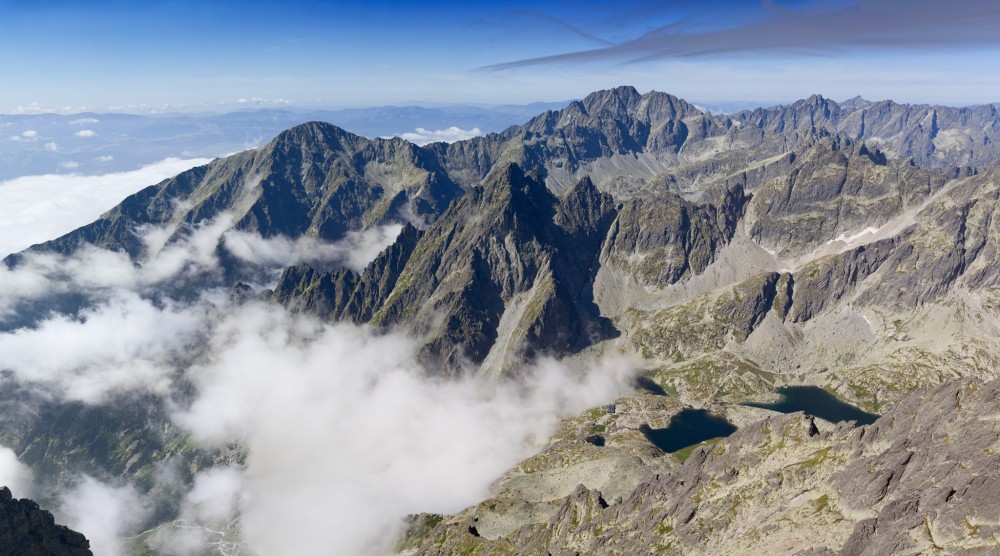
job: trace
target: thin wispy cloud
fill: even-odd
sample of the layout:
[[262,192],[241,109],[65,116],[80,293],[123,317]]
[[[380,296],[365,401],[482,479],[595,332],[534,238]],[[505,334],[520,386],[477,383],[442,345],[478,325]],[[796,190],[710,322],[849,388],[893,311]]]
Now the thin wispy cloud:
[[[761,5],[761,17],[744,24],[713,29],[705,27],[703,20],[687,19],[657,27],[639,36],[609,46],[512,61],[486,66],[486,70],[499,70],[558,63],[613,61],[631,63],[664,59],[763,53],[821,55],[842,53],[846,51],[887,51],[895,49],[1000,46],[1000,4],[991,0],[956,0],[945,4],[935,0],[859,0],[848,5],[836,0],[817,0],[797,8],[782,7],[771,0],[765,0]],[[716,6],[723,12],[732,5]]]
[[479,19],[475,23],[479,24],[486,23],[492,23],[498,21],[502,24],[507,24],[507,20],[513,18],[522,17],[536,20],[545,23],[551,24],[581,38],[591,42],[605,46],[616,46],[613,42],[601,37],[578,26],[570,23],[564,20],[534,9],[524,9],[520,10],[512,10],[499,14],[494,14]]
[[25,104],[20,104],[13,108],[13,113],[18,114],[34,114],[57,113],[72,114],[87,111],[89,107],[79,106],[64,106],[60,107],[48,106],[36,101]]
[[268,105],[278,105],[278,106],[291,104],[290,101],[283,99],[271,99],[256,97],[250,97],[248,98],[240,98],[235,101],[236,104],[241,105],[253,105],[257,106]]

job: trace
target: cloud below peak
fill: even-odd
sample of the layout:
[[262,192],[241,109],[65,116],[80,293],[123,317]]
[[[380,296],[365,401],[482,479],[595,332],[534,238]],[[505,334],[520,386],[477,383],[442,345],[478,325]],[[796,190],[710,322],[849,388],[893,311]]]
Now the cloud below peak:
[[413,132],[402,133],[399,137],[410,142],[421,146],[435,142],[443,142],[450,143],[475,137],[485,135],[479,128],[474,128],[465,130],[455,126],[452,126],[445,129],[435,130],[430,130],[419,127]]
[[[0,183],[0,258],[40,242],[58,237],[92,221],[127,196],[143,188],[195,166],[209,163],[210,159],[185,159],[170,158],[132,171],[90,176],[52,174],[22,177]],[[70,169],[80,166],[76,163]]]

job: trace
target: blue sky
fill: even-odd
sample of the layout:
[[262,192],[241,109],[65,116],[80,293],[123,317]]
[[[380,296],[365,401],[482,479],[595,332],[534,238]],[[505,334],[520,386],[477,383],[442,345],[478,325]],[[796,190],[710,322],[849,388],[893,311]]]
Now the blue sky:
[[0,113],[49,109],[136,110],[155,108],[202,110],[285,104],[330,108],[408,103],[521,103],[578,98],[593,90],[624,84],[670,92],[701,103],[741,100],[768,102],[792,100],[817,92],[838,100],[859,94],[867,98],[962,104],[1000,101],[1000,3],[993,0],[717,0],[484,2],[480,1],[368,2],[317,2],[304,0],[224,2],[177,0],[0,0]]

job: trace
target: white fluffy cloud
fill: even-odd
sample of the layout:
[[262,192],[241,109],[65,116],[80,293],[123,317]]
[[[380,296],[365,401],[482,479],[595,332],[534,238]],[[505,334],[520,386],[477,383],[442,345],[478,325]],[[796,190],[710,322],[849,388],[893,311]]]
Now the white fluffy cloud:
[[58,152],[59,148],[57,143],[55,142],[49,142],[44,144],[44,149],[49,152]]
[[25,498],[32,496],[33,486],[33,475],[29,467],[19,461],[15,453],[10,448],[0,445],[0,486],[7,486],[11,491],[15,498]]
[[93,176],[61,175],[54,174],[22,177],[0,183],[0,258],[34,244],[57,237],[94,220],[129,194],[195,166],[209,163],[209,159],[183,159],[170,158],[133,171]]
[[10,140],[15,141],[36,141],[39,137],[39,133],[35,130],[27,130],[18,135],[12,136],[11,135]]
[[[142,390],[165,395],[170,392],[172,373],[202,329],[203,314],[196,310],[186,310],[170,305],[161,309],[132,293],[117,293],[108,303],[84,312],[79,318],[55,316],[35,328],[23,328],[0,336],[0,353],[4,353],[3,368],[14,372],[20,381],[40,386],[62,398],[100,404],[110,392]],[[59,350],[51,350],[54,341],[58,343]]]
[[73,134],[78,137],[92,137],[96,136],[96,132],[92,130],[88,129],[78,131]]
[[68,123],[71,125],[77,125],[94,124],[99,122],[99,120],[95,118],[80,118],[72,120]]
[[521,384],[496,384],[473,378],[447,380],[431,378],[414,363],[417,343],[400,334],[381,334],[353,325],[325,325],[311,319],[291,315],[275,307],[254,304],[242,308],[218,324],[209,341],[211,360],[194,366],[189,374],[199,391],[196,401],[175,419],[203,442],[219,445],[238,438],[248,446],[250,455],[243,481],[241,520],[246,539],[259,554],[325,554],[331,541],[348,554],[380,554],[389,549],[394,529],[405,514],[422,511],[454,512],[486,496],[489,484],[516,462],[538,449],[553,431],[559,417],[574,414],[626,392],[630,366],[624,361],[613,361],[580,377],[553,361],[544,361],[526,372],[528,378]]
[[264,238],[256,234],[234,231],[225,232],[224,236],[227,249],[239,258],[256,264],[284,268],[301,262],[318,261],[334,261],[341,262],[355,271],[360,271],[381,252],[394,242],[402,229],[402,225],[388,225],[365,232],[351,232],[341,241],[334,243],[324,242],[313,237],[303,237],[293,240],[284,237]]
[[400,135],[401,138],[418,145],[423,145],[435,142],[445,142],[450,143],[475,137],[484,135],[482,131],[478,128],[474,128],[469,130],[464,130],[453,126],[446,129],[438,130],[428,130],[424,128],[416,128],[415,132],[404,133]]
[[136,533],[135,528],[141,524],[147,513],[142,504],[142,499],[133,487],[125,485],[121,486],[114,486],[103,483],[91,477],[84,476],[75,487],[62,495],[61,503],[55,512],[58,522],[84,534],[90,542],[92,553],[111,556],[125,556],[130,553],[126,544],[124,536]]
[[114,156],[110,155],[102,155],[97,157],[94,159],[100,162],[110,162],[114,160]]
[[[230,306],[220,290],[189,304],[144,299],[136,292],[159,278],[212,264],[211,247],[229,221],[222,219],[199,227],[187,241],[162,247],[151,262],[136,267],[125,256],[92,248],[74,257],[31,256],[23,267],[8,272],[0,291],[48,291],[60,284],[83,291],[106,288],[105,300],[76,317],[54,315],[34,327],[0,334],[3,365],[18,379],[65,399],[100,402],[110,393],[141,390],[173,399],[175,422],[207,446],[239,441],[250,450],[246,469],[222,468],[201,473],[182,501],[182,518],[197,525],[163,537],[183,554],[238,513],[245,539],[259,555],[325,554],[331,542],[349,554],[380,554],[386,550],[403,515],[421,511],[454,512],[484,497],[491,482],[516,462],[537,450],[553,431],[559,418],[608,401],[628,389],[629,362],[612,360],[579,375],[548,359],[526,370],[524,382],[500,384],[475,378],[439,379],[415,363],[418,342],[406,336],[347,324],[331,325],[265,303]],[[134,491],[85,479],[66,496],[60,511],[67,524],[90,536],[99,554],[120,554],[122,534],[132,534],[139,520],[128,508],[143,508]],[[178,396],[172,382],[180,371],[193,386],[192,398]],[[155,248],[163,238],[148,232],[147,243]]]
[[181,518],[196,523],[219,528],[224,527],[233,521],[238,515],[244,488],[243,469],[233,466],[208,469],[196,475],[192,488],[187,492],[182,501]]

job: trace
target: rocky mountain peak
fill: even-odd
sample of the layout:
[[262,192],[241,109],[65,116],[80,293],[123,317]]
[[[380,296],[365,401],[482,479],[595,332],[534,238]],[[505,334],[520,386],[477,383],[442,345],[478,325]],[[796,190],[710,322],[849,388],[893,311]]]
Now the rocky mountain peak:
[[340,149],[346,146],[355,146],[368,140],[329,123],[318,121],[311,121],[290,128],[276,136],[264,149],[283,151],[293,147],[315,149],[321,146],[333,149]]
[[621,115],[629,114],[643,97],[633,86],[621,86],[613,89],[599,91],[589,94],[583,99],[582,103],[587,113],[594,116],[601,114],[606,115],[616,114]]
[[586,237],[599,242],[605,238],[596,236],[599,232],[606,231],[614,212],[614,201],[611,195],[600,191],[587,175],[565,192],[560,203],[554,221],[578,241]]
[[520,213],[526,216],[532,216],[543,219],[551,219],[552,209],[556,202],[555,198],[535,172],[525,172],[517,163],[509,163],[493,172],[476,191],[477,203],[483,215],[499,212],[514,214]]

